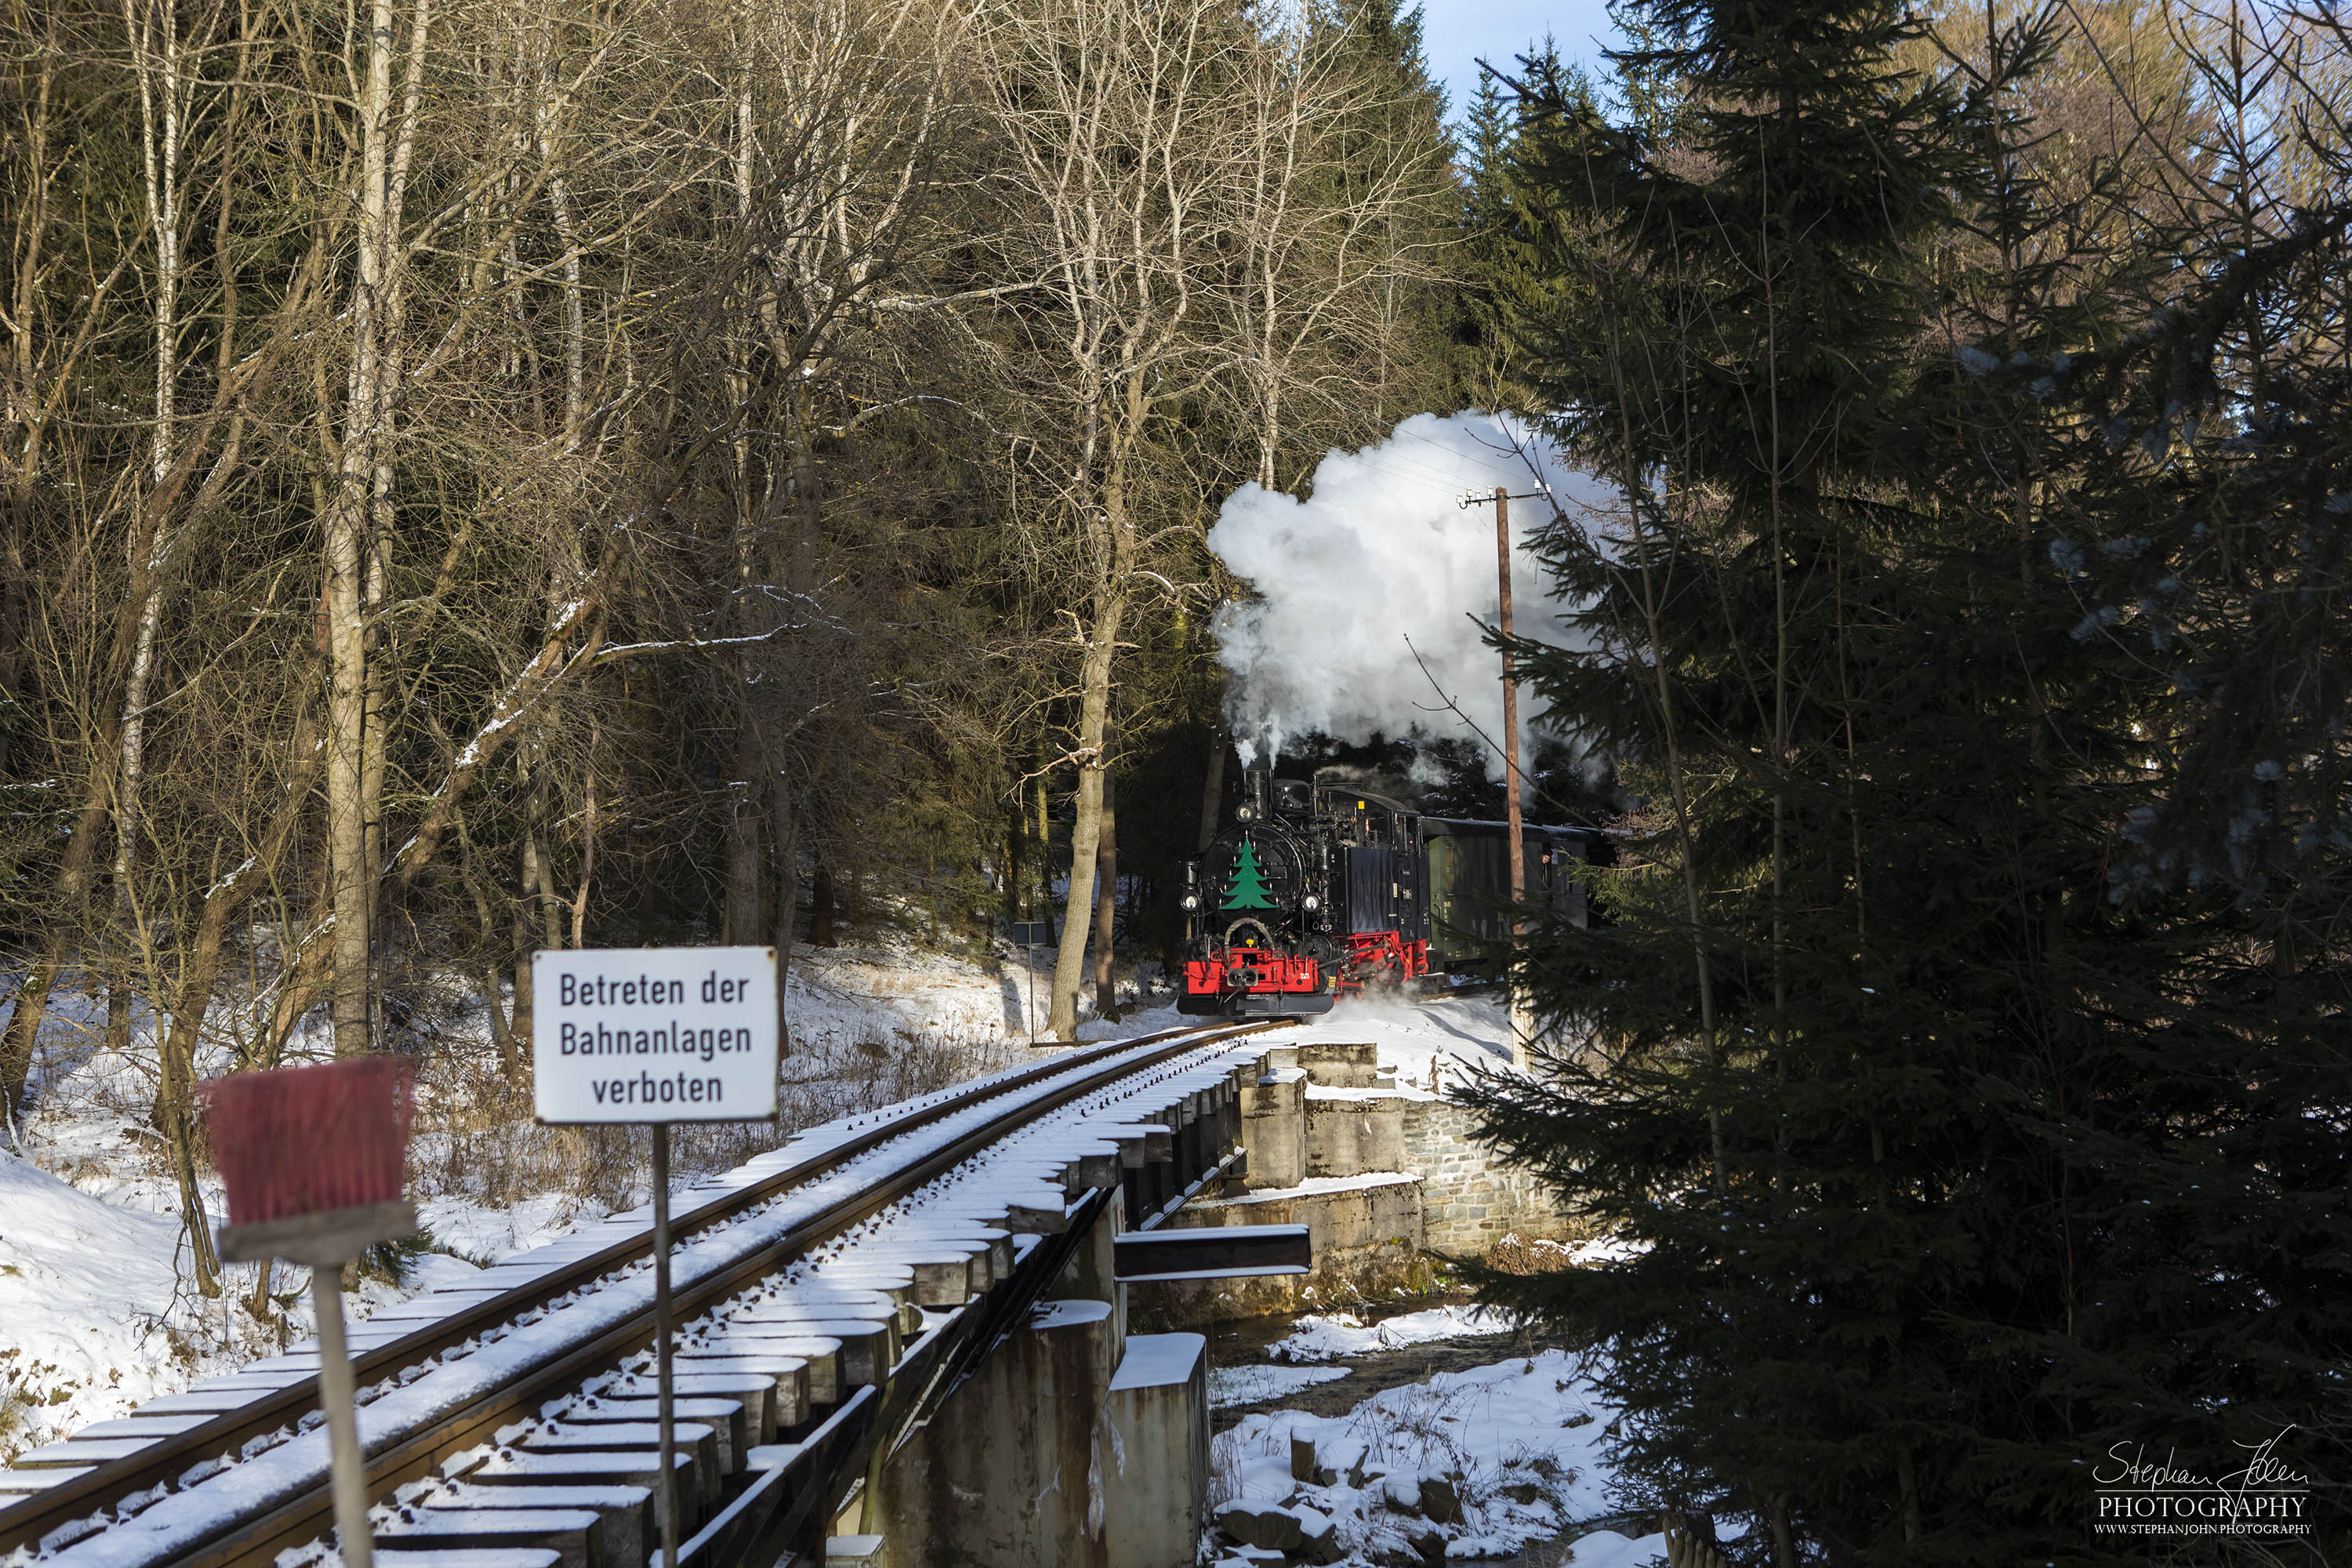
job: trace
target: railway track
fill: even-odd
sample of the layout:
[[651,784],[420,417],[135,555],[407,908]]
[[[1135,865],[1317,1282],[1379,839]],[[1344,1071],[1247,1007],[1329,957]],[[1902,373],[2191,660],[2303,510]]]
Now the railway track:
[[[814,1547],[885,1445],[929,1412],[1078,1255],[1103,1208],[1122,1194],[1131,1226],[1153,1224],[1232,1164],[1239,1142],[1237,1073],[1253,1058],[1235,1043],[1277,1020],[1175,1031],[1085,1048],[814,1130],[675,1200],[673,1277],[682,1336],[681,1494],[693,1563],[776,1564]],[[431,1293],[360,1323],[352,1342],[380,1552],[467,1549],[464,1568],[639,1568],[650,1542],[651,1224],[643,1211],[509,1260],[454,1290]],[[24,1457],[0,1481],[0,1565],[57,1563],[62,1568],[251,1568],[317,1559],[332,1529],[313,1350],[296,1349]],[[415,1556],[413,1568],[458,1568],[457,1561]]]

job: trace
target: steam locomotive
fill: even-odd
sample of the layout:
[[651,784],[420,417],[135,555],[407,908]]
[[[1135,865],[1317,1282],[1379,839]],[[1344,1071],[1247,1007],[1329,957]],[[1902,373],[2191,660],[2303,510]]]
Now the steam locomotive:
[[[1235,817],[1185,869],[1181,902],[1187,920],[1187,959],[1178,1006],[1184,1013],[1224,1016],[1312,1014],[1328,1010],[1341,994],[1472,966],[1486,944],[1509,935],[1508,829],[1505,823],[1437,817],[1343,783],[1276,779],[1264,764],[1249,768]],[[1586,924],[1585,891],[1574,868],[1591,861],[1600,836],[1587,829],[1528,826],[1522,827],[1526,899]]]

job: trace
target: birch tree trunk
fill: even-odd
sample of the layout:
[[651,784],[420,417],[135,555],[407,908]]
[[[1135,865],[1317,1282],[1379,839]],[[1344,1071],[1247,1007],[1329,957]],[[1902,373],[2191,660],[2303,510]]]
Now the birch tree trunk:
[[1120,1018],[1116,988],[1115,960],[1116,921],[1118,889],[1116,810],[1116,774],[1107,766],[1102,778],[1102,802],[1097,858],[1097,904],[1094,936],[1094,959],[1097,1016],[1115,1022]]
[[1099,598],[1082,672],[1076,821],[1073,825],[1071,870],[1046,1029],[1056,1038],[1068,1043],[1076,1039],[1076,1005],[1084,974],[1092,913],[1104,799],[1104,752],[1108,715],[1114,653],[1126,606],[1115,587]]
[[[176,0],[123,0],[123,19],[141,104],[143,196],[153,247],[152,338],[152,375],[149,477],[154,486],[163,485],[173,464],[182,240],[181,159],[189,103]],[[146,590],[140,604],[131,666],[123,685],[115,806],[115,850],[112,869],[114,924],[118,943],[134,924],[134,878],[142,831],[147,708],[158,631],[172,584],[165,565],[173,542],[168,514],[156,515],[145,539],[134,537],[131,549],[145,554]],[[109,976],[107,1044],[118,1058],[128,1049],[135,994],[122,953],[118,950]],[[211,1276],[200,1262],[200,1273],[208,1288]]]
[[397,41],[392,0],[373,0],[369,7],[358,109],[360,143],[356,275],[347,315],[352,351],[333,485],[324,525],[327,637],[331,696],[327,746],[328,849],[333,967],[331,1003],[334,1046],[339,1057],[364,1053],[371,1047],[369,973],[370,921],[374,894],[368,879],[365,720],[368,699],[364,616],[365,574],[383,413],[380,407],[385,289],[394,237],[390,230],[391,100]]

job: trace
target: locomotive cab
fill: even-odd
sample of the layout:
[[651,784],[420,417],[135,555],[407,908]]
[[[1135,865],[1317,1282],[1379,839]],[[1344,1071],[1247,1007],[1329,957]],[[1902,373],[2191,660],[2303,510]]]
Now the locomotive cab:
[[1334,896],[1342,916],[1347,957],[1339,988],[1355,990],[1368,984],[1408,981],[1428,973],[1426,902],[1423,889],[1423,817],[1401,802],[1343,784],[1326,784],[1318,787],[1322,816],[1330,824],[1336,865]]

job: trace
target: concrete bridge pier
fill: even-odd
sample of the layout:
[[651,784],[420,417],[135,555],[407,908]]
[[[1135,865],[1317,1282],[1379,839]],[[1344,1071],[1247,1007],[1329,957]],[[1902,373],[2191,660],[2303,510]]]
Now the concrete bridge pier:
[[1204,1526],[1210,1452],[1204,1338],[1196,1334],[1129,1335],[1125,1331],[1125,1287],[1114,1279],[1112,1242],[1124,1222],[1115,1195],[1062,1278],[1059,1299],[1043,1301],[885,1466],[875,1515],[881,1539],[839,1559],[877,1568],[1192,1568]]
[[1110,1447],[1103,1409],[1111,1379],[1109,1304],[1081,1299],[1041,1303],[1026,1326],[1010,1335],[890,1460],[882,1477],[879,1521],[890,1563],[909,1568],[1111,1568],[1099,1482]]
[[1115,1278],[1114,1238],[1128,1228],[1124,1192],[1115,1187],[1087,1234],[1080,1240],[1055,1293],[1065,1298],[1080,1298],[1101,1301],[1111,1307],[1109,1363],[1115,1370],[1125,1355],[1128,1288]]

